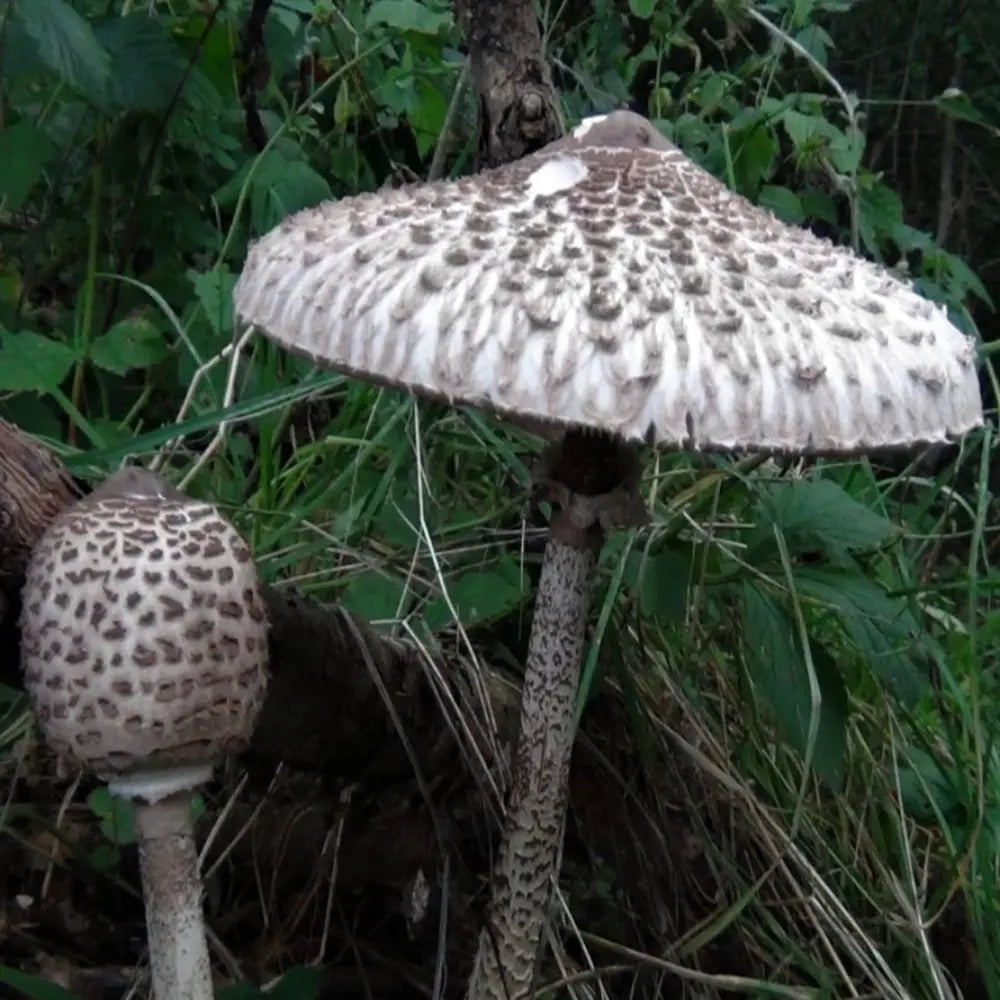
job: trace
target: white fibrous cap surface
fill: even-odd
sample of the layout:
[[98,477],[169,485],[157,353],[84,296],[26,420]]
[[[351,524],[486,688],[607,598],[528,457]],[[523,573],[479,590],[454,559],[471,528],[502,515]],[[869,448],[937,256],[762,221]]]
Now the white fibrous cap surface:
[[949,440],[982,422],[974,342],[951,323],[946,313],[882,268],[748,203],[691,161],[636,114],[620,111],[587,121],[573,134],[516,163],[455,181],[422,184],[330,202],[295,214],[252,245],[234,296],[237,316],[276,341],[329,367],[443,399],[556,426],[597,428],[661,446],[837,453]]
[[42,731],[53,748],[106,777],[124,772],[209,763],[246,746],[263,702],[267,683],[268,627],[256,568],[243,538],[211,505],[183,499],[99,496],[81,501],[55,519],[34,551],[27,570],[21,623],[24,681]]

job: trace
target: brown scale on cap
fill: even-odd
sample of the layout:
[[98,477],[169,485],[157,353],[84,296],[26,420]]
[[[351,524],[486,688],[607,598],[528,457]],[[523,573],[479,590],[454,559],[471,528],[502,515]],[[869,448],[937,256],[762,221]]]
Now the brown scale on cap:
[[190,500],[161,478],[144,470],[126,469],[113,476],[53,522],[32,555],[27,572],[21,627],[25,684],[46,739],[57,750],[102,775],[179,765],[208,763],[246,746],[266,691],[267,625],[257,572],[246,543],[212,505]]

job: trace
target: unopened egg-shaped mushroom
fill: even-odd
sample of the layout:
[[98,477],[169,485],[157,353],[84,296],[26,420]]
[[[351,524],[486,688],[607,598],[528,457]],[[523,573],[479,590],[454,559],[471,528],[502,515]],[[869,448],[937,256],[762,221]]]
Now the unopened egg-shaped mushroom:
[[32,554],[27,571],[21,622],[24,681],[43,733],[52,747],[106,778],[122,773],[210,763],[246,746],[263,702],[267,680],[267,624],[257,571],[245,541],[211,504],[190,500],[150,473],[127,469],[53,521]]

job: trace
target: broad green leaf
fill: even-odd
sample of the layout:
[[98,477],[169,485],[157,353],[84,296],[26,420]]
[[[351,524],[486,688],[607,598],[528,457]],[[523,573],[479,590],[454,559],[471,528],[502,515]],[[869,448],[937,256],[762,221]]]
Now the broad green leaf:
[[97,105],[102,103],[111,70],[111,61],[108,53],[99,42],[89,23],[65,0],[29,0],[14,5],[14,16],[36,47],[40,59],[51,72],[78,91],[90,102]]
[[279,223],[285,216],[304,208],[310,208],[333,196],[329,183],[302,159],[295,157],[305,155],[297,145],[289,144],[286,148],[291,157],[276,149],[269,150],[256,160],[248,160],[215,194],[216,199],[224,208],[235,204],[249,177],[251,210],[254,228],[259,232],[265,232]]
[[112,795],[107,786],[99,786],[90,793],[87,800],[88,806],[99,820],[102,833],[109,843],[117,845],[125,845],[133,843],[135,839],[134,818],[134,809],[130,800]]
[[169,348],[159,330],[146,317],[136,316],[117,323],[91,345],[90,360],[99,367],[114,374],[123,375],[132,369],[149,367],[165,359],[169,353]]
[[[511,558],[501,558],[493,569],[482,571],[471,571],[448,583],[448,594],[462,624],[470,626],[497,618],[517,607],[521,601],[523,594],[519,568]],[[424,611],[424,617],[430,629],[438,629],[452,621],[452,614],[444,598],[440,597],[428,603]]]
[[232,329],[232,295],[236,280],[236,275],[222,267],[205,272],[188,271],[188,276],[194,287],[196,295],[216,335],[228,335]]
[[280,981],[268,990],[266,997],[270,1000],[314,1000],[318,997],[323,979],[321,970],[314,968],[301,966],[287,970],[281,977]]
[[[373,525],[373,530],[379,539],[394,547],[409,548],[413,546],[420,531],[420,518],[419,499],[414,493],[403,489],[395,489],[391,500],[383,506]],[[439,527],[438,509],[430,504],[423,513],[431,535],[435,534]]]
[[897,193],[869,174],[863,178],[863,182],[859,184],[859,230],[862,241],[868,250],[877,255],[879,251],[881,239],[892,235],[903,220],[903,205]]
[[[795,625],[789,612],[773,598],[752,584],[743,584],[743,631],[747,662],[754,685],[770,707],[781,737],[804,757],[808,749],[808,739],[813,708],[808,670],[797,641]],[[818,728],[812,761],[814,769],[831,787],[838,788],[843,780],[843,763],[846,746],[846,725],[848,701],[843,682],[831,658],[820,647],[813,647],[811,652],[820,695]]]
[[[332,192],[327,181],[303,160],[291,160],[275,149],[263,154],[251,179],[251,210],[254,227],[259,232],[268,231],[289,214],[310,207],[332,197]],[[238,184],[229,183],[218,193],[224,205],[245,181],[241,179]]]
[[787,187],[775,185],[765,185],[761,189],[757,200],[760,205],[769,209],[781,220],[792,225],[799,225],[804,221],[805,217],[801,201],[798,195]]
[[118,109],[158,111],[167,107],[183,77],[184,63],[179,49],[163,20],[143,13],[109,19],[95,29],[95,35],[111,55],[113,71],[108,79],[105,102]]
[[829,156],[836,170],[845,175],[855,175],[860,165],[865,146],[865,137],[863,132],[854,126],[845,131],[836,130],[830,135],[829,150]]
[[899,768],[899,781],[901,802],[908,816],[922,823],[936,823],[941,815],[952,818],[961,808],[960,800],[938,761],[921,748],[910,746],[903,751],[910,762],[901,764]]
[[697,89],[696,97],[704,112],[711,112],[719,106],[728,89],[728,82],[722,74],[716,73],[710,73]]
[[836,204],[833,198],[828,192],[816,189],[807,189],[801,193],[802,209],[807,217],[824,221],[832,225],[838,225],[838,214]]
[[372,571],[355,577],[342,593],[341,602],[347,610],[367,620],[384,620],[395,619],[407,603],[403,600],[404,582],[399,578]]
[[770,129],[762,124],[752,123],[732,139],[734,166],[738,190],[751,198],[757,193],[763,180],[770,174],[778,148],[777,143]]
[[652,15],[656,7],[657,0],[629,0],[629,7],[633,15],[644,20],[648,20]]
[[656,620],[663,626],[677,625],[683,622],[687,609],[688,589],[691,576],[690,548],[685,553],[667,547],[651,555],[643,564],[640,553],[633,551],[630,555],[630,564],[635,564],[635,572],[643,573],[639,581],[639,602],[642,613]]
[[414,72],[398,66],[388,68],[382,75],[374,92],[379,102],[401,116],[418,111],[419,99]]
[[857,166],[863,147],[863,137],[858,131],[849,136],[819,114],[807,114],[794,109],[787,109],[780,114],[780,119],[800,158],[807,162],[812,157],[823,154],[827,156],[839,172],[847,174],[853,173]]
[[763,486],[756,529],[751,546],[757,548],[771,544],[772,524],[777,525],[783,533],[791,551],[818,550],[835,557],[849,550],[868,548],[881,544],[891,537],[897,529],[890,521],[853,498],[837,483],[828,479],[788,480]]
[[420,99],[416,107],[406,114],[413,131],[420,155],[424,156],[438,141],[447,112],[448,103],[443,94],[426,79],[420,79],[417,83],[417,90]]
[[920,629],[904,600],[888,597],[881,588],[856,571],[832,567],[800,566],[795,569],[795,582],[800,597],[816,599],[834,612],[859,653],[892,694],[906,704],[913,705],[927,689],[927,679],[912,658],[919,651],[916,645]]
[[801,27],[809,22],[815,5],[815,0],[793,0],[792,8],[791,21],[792,25],[796,28]]
[[79,1000],[78,996],[62,987],[35,976],[17,970],[5,965],[0,965],[0,984],[5,984],[19,991],[22,996],[31,1000]]
[[269,1000],[268,994],[263,993],[252,984],[241,982],[228,984],[217,992],[217,1000]]
[[368,10],[365,21],[368,28],[381,24],[403,31],[412,31],[423,34],[434,35],[452,23],[451,11],[432,9],[429,5],[412,0],[376,0]]
[[[928,237],[928,245],[925,249],[925,270],[931,270],[940,275],[950,301],[961,303],[969,292],[977,296],[993,310],[993,300],[983,283],[962,258],[940,248]],[[952,317],[952,321],[960,324],[960,317]],[[898,234],[898,228],[893,232]],[[922,276],[926,280],[926,275]]]
[[112,843],[101,843],[86,854],[86,863],[93,869],[101,873],[110,873],[117,870],[121,862],[121,853]]
[[958,88],[949,87],[934,99],[935,107],[944,114],[980,125],[988,129],[993,136],[1000,136],[1000,130],[976,108],[968,94]]
[[828,61],[828,51],[835,46],[833,40],[823,28],[816,24],[810,24],[795,34],[795,40],[822,66],[826,66]]
[[18,393],[3,400],[0,404],[0,417],[16,425],[24,431],[38,437],[60,440],[63,433],[62,411],[50,396],[39,396],[34,394]]
[[32,188],[39,180],[54,151],[53,145],[46,134],[31,122],[24,120],[11,125],[0,132],[0,161],[3,165],[0,175],[0,203],[6,211],[16,211],[22,207]]
[[824,120],[814,115],[808,115],[792,109],[787,109],[781,116],[782,123],[789,137],[797,149],[802,149],[822,133],[826,124]]
[[0,391],[27,391],[48,392],[58,387],[67,376],[78,359],[78,351],[63,342],[29,331],[13,333],[0,330]]

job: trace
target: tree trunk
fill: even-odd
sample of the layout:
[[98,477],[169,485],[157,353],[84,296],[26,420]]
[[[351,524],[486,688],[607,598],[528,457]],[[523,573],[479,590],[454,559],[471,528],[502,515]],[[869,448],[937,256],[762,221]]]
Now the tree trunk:
[[493,167],[515,160],[560,137],[564,131],[557,95],[553,87],[549,66],[543,54],[540,33],[531,0],[456,0],[455,7],[467,41],[472,78],[478,95],[479,121],[479,158],[481,167]]

